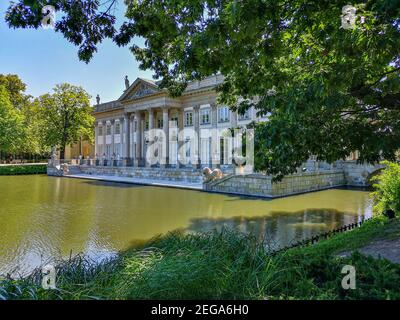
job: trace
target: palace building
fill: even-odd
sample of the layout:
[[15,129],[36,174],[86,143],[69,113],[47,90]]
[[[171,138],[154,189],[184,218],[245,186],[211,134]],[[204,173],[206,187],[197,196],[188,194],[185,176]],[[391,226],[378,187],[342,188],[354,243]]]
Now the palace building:
[[[95,154],[97,159],[110,160],[121,160],[126,166],[151,166],[146,157],[149,148],[154,142],[153,132],[161,132],[163,139],[169,142],[164,145],[165,162],[161,161],[159,165],[178,167],[182,164],[196,166],[230,165],[232,161],[232,136],[229,129],[244,126],[253,121],[262,121],[262,118],[257,118],[255,110],[250,109],[243,115],[239,115],[225,106],[216,104],[216,86],[223,82],[223,75],[215,75],[200,81],[196,81],[189,84],[183,94],[177,98],[170,97],[166,89],[160,89],[155,81],[138,78],[130,85],[126,77],[126,89],[117,100],[100,104],[98,96],[94,114],[96,120],[95,127]],[[214,132],[216,136],[214,141],[210,136],[210,132]],[[216,153],[218,159],[212,158]],[[181,134],[188,134],[182,138]]]
[[130,85],[126,77],[125,82],[125,90],[118,100],[100,104],[99,95],[93,112],[95,119],[95,158],[80,158],[79,164],[74,161],[61,163],[54,157],[49,161],[48,174],[59,176],[67,175],[73,177],[165,186],[170,186],[215,192],[266,197],[277,197],[346,185],[365,186],[370,184],[370,177],[383,168],[381,164],[357,163],[357,152],[345,160],[339,160],[332,163],[321,162],[313,156],[300,166],[295,173],[286,176],[279,182],[274,181],[272,176],[261,172],[254,171],[254,162],[252,150],[254,145],[254,131],[246,130],[246,159],[239,154],[242,140],[232,129],[242,128],[250,123],[267,121],[267,117],[258,117],[255,109],[249,109],[243,116],[225,106],[217,104],[217,86],[223,82],[223,76],[215,75],[189,84],[181,96],[174,98],[169,95],[166,89],[161,89],[156,82],[139,78]]

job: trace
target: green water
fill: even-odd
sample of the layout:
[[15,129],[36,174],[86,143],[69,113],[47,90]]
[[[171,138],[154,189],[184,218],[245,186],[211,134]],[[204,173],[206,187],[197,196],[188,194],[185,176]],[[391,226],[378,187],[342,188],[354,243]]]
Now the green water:
[[244,232],[251,232],[261,239],[265,239],[278,246],[350,223],[371,215],[371,204],[368,192],[336,189],[271,200],[248,198],[177,189],[101,182],[86,180],[40,176],[0,176],[0,274],[20,272],[25,274],[35,267],[59,257],[67,257],[71,254],[84,253],[95,259],[106,257],[159,234],[178,229],[182,229],[191,232],[219,229],[224,226],[235,228]]

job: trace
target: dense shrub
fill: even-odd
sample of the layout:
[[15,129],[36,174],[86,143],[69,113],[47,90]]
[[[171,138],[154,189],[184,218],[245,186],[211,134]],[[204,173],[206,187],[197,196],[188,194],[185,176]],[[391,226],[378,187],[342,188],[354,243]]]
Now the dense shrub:
[[383,171],[381,175],[374,177],[375,182],[374,186],[376,190],[373,194],[375,203],[374,210],[378,213],[383,213],[385,210],[390,209],[394,210],[396,214],[400,214],[400,165],[396,163],[385,162],[386,167]]
[[45,174],[47,171],[47,166],[48,165],[45,164],[41,165],[14,165],[0,166],[0,175],[19,175],[38,174]]

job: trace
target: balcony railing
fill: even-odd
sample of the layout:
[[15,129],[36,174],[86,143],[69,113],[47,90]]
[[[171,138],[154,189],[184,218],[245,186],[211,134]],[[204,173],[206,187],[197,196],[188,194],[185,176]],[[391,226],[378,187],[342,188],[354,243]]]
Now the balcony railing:
[[120,167],[133,166],[133,163],[131,159],[94,159],[90,158],[90,159],[85,158],[87,159],[81,158],[83,159],[49,159],[48,161],[48,165],[56,167],[65,164],[72,166],[76,165],[77,166],[113,166]]
[[112,101],[112,102],[103,103],[98,105],[95,105],[94,108],[94,112],[102,112],[111,110],[121,108],[122,106],[120,102],[116,101]]

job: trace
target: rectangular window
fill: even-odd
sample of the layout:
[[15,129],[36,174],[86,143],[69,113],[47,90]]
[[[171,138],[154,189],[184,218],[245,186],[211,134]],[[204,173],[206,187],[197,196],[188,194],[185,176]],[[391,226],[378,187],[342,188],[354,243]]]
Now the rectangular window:
[[185,126],[192,126],[193,124],[193,112],[186,112],[185,115]]
[[115,134],[120,134],[121,128],[120,124],[121,123],[117,122],[115,124]]
[[145,123],[145,130],[149,130],[149,120],[146,120]]
[[251,109],[247,109],[244,114],[240,114],[239,112],[239,120],[247,120],[251,119]]
[[98,135],[101,136],[103,135],[103,126],[99,126],[98,129]]
[[200,113],[201,124],[209,124],[210,122],[210,109],[202,109],[201,108]]
[[218,122],[222,123],[223,122],[229,122],[229,111],[228,107],[224,107],[219,107],[218,112]]
[[106,135],[111,135],[111,124],[107,124],[106,129]]

